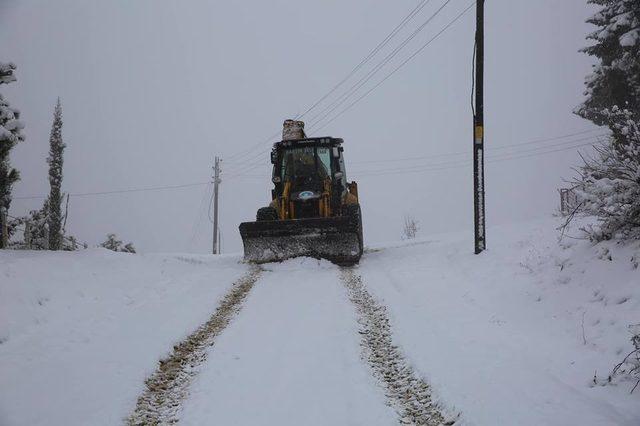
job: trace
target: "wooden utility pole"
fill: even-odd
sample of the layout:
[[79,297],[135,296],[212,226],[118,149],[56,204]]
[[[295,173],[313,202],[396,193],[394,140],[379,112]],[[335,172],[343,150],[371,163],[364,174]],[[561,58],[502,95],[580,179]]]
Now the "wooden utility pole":
[[484,65],[484,0],[477,0],[476,4],[477,10],[477,14],[475,44],[475,54],[476,58],[475,67],[475,97],[473,159],[474,161],[474,220],[475,254],[479,254],[486,249],[485,220],[485,190],[484,167],[484,105],[483,101]]
[[219,185],[221,181],[220,176],[220,164],[221,160],[216,155],[214,166],[214,177],[213,175],[214,183],[214,203],[213,236],[213,254],[219,254],[218,224],[218,201]]

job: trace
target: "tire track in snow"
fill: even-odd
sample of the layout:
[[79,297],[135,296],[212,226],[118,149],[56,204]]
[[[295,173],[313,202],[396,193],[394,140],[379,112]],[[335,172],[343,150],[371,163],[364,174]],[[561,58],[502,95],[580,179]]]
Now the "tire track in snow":
[[375,376],[384,386],[389,404],[397,411],[400,424],[424,425],[428,426],[453,425],[455,420],[445,419],[440,407],[432,401],[430,386],[418,376],[403,356],[398,347],[393,345],[391,330],[385,307],[377,303],[365,287],[361,276],[355,273],[353,269],[342,267],[341,272],[341,280],[347,289],[350,299],[355,306],[358,316],[364,360],[368,362]]
[[213,345],[217,336],[227,327],[235,315],[239,312],[246,297],[258,279],[262,270],[258,267],[253,267],[250,271],[234,283],[208,321],[202,325],[184,340],[174,346],[172,354],[160,360],[157,370],[145,381],[146,389],[138,399],[135,410],[127,420],[127,425],[163,425],[174,424],[178,422],[178,413],[182,402],[187,395],[189,385],[198,372],[198,368],[206,359],[208,347]]

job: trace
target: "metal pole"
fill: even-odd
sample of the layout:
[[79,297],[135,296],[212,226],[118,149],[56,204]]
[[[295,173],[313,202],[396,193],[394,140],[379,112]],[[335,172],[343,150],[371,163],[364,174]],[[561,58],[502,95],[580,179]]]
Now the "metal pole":
[[476,54],[475,75],[475,101],[473,159],[474,159],[474,225],[475,247],[475,254],[478,254],[485,250],[486,246],[485,223],[485,190],[484,167],[484,123],[483,110],[484,106],[483,99],[484,67],[484,0],[478,0],[476,4],[477,6],[477,15],[475,45]]
[[214,175],[214,213],[213,236],[213,254],[219,254],[218,231],[218,197],[220,178],[220,162],[219,157],[215,156]]

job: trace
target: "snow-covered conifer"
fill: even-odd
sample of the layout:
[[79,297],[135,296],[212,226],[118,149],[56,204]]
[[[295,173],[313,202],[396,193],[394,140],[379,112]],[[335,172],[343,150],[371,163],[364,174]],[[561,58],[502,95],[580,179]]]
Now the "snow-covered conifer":
[[[7,216],[11,201],[11,192],[13,184],[19,180],[19,172],[15,169],[11,167],[9,155],[13,147],[19,142],[24,141],[24,136],[22,132],[23,126],[19,119],[20,115],[18,110],[11,107],[8,101],[0,93],[0,234],[0,248],[3,248],[7,242]],[[0,85],[7,84],[16,80],[14,73],[16,66],[12,63],[8,63],[0,62]]]
[[[602,147],[596,148],[597,152],[594,158],[586,160],[580,171],[580,177],[576,182],[582,210],[588,214],[597,216],[600,221],[600,227],[588,229],[591,239],[597,241],[616,237],[640,239],[640,121],[634,120],[634,114],[627,110],[622,111],[616,106],[611,111],[603,110],[603,117],[610,125],[613,131],[610,142]],[[623,136],[625,143],[615,143],[618,134]]]
[[576,183],[582,200],[580,206],[583,211],[599,218],[601,226],[588,230],[592,239],[599,240],[617,237],[640,239],[640,2],[636,0],[589,0],[590,4],[601,6],[600,10],[587,21],[599,27],[586,37],[596,42],[582,51],[599,59],[587,81],[586,100],[575,112],[598,125],[606,125],[613,133],[604,146],[598,148],[595,156],[586,160],[580,170],[580,176]]
[[65,145],[62,138],[62,109],[59,97],[54,110],[54,115],[50,138],[50,144],[49,155],[47,159],[49,166],[49,180],[50,186],[48,224],[49,232],[49,249],[54,250],[60,250],[62,247],[63,234],[62,236],[62,206],[63,195],[61,189],[63,174],[63,156]]
[[[596,30],[586,37],[596,43],[582,50],[586,53],[597,58],[600,62],[595,65],[592,74],[586,78],[586,101],[576,109],[576,113],[598,125],[609,125],[604,114],[604,110],[610,110],[615,106],[632,112],[637,115],[640,110],[640,2],[636,0],[588,0],[590,4],[598,5],[602,8],[587,21],[597,26]],[[617,142],[623,142],[617,137]]]

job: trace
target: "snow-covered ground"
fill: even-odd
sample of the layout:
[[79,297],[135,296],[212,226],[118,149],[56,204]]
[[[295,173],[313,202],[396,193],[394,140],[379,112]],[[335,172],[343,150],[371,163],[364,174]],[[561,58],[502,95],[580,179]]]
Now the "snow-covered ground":
[[459,410],[471,425],[640,425],[640,391],[630,396],[631,382],[612,387],[591,386],[595,372],[604,377],[632,349],[628,325],[640,323],[640,270],[633,264],[640,251],[640,245],[623,247],[611,241],[594,247],[588,242],[566,238],[558,245],[557,219],[488,229],[490,249],[478,257],[472,254],[472,240],[466,235],[441,235],[416,245],[381,250],[366,257],[361,263],[363,277],[371,292],[388,306],[397,342],[419,370],[424,373],[442,399]]
[[230,284],[245,271],[237,265],[237,257],[226,257],[216,260],[206,256],[136,256],[99,249],[71,253],[0,251],[0,393],[0,425],[118,425],[134,407],[138,395],[144,389],[144,379],[154,371],[158,360],[169,352],[174,344],[207,319]]
[[[594,247],[588,242],[566,238],[558,244],[557,219],[550,219],[493,228],[488,230],[490,250],[477,257],[471,254],[472,242],[466,233],[441,235],[407,243],[386,244],[369,251],[355,270],[370,293],[387,309],[394,341],[414,370],[432,385],[433,395],[447,413],[460,412],[461,423],[473,425],[640,425],[640,391],[630,394],[631,382],[592,386],[594,371],[603,378],[630,349],[628,325],[640,323],[640,270],[636,265],[640,247],[606,242]],[[237,256],[131,255],[95,249],[73,253],[0,252],[0,425],[120,425],[133,410],[147,378],[176,344],[208,319],[225,293],[248,269]],[[358,317],[334,265],[309,259],[297,259],[276,265],[267,265],[237,316],[218,337],[190,387],[179,418],[183,424],[342,424],[385,425],[398,423],[395,411],[385,403],[385,391],[361,356]]]

